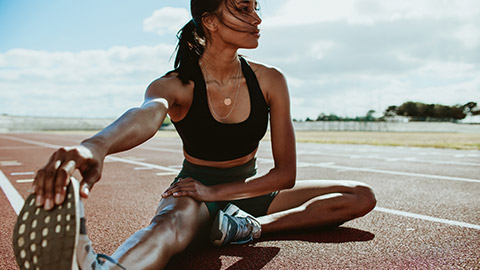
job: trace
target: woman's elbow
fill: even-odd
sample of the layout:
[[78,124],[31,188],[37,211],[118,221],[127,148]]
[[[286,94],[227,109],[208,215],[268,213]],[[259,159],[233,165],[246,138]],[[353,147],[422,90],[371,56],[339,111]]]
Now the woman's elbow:
[[283,189],[290,189],[294,187],[296,180],[296,168],[293,168],[284,173],[284,179],[283,183],[284,183]]

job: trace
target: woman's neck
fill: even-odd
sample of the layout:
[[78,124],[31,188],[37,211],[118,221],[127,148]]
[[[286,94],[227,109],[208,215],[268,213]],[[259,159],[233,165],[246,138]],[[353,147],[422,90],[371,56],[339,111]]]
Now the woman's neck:
[[220,81],[225,81],[229,80],[231,75],[236,73],[239,68],[239,61],[238,57],[237,50],[218,50],[209,46],[207,46],[200,60],[203,67],[208,69],[209,75]]

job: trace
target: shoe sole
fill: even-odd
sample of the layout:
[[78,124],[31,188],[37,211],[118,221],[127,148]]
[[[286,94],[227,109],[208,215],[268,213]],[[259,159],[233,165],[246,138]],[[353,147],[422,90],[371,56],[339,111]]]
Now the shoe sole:
[[78,265],[76,261],[76,249],[78,241],[79,229],[79,184],[77,180],[72,177],[70,182],[67,188],[65,200],[62,205],[56,205],[52,210],[48,211],[35,205],[35,193],[28,196],[15,224],[13,235],[13,247],[17,262],[21,270],[27,270],[63,270],[78,269]]

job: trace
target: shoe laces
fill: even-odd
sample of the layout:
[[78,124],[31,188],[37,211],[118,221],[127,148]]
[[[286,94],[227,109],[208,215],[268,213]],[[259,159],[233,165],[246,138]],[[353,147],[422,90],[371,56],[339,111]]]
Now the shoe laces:
[[233,244],[242,244],[247,243],[259,238],[261,234],[261,227],[259,222],[253,217],[248,216],[246,217],[231,217],[235,220],[234,222],[236,226],[236,232],[231,242]]
[[127,269],[120,264],[114,259],[107,255],[103,254],[96,254],[97,256],[97,262],[101,265],[103,265],[106,261],[110,262],[114,264],[123,270],[125,270]]
[[252,235],[251,234],[253,227],[249,217],[245,217],[247,218],[236,218],[238,222],[236,222],[237,226],[237,231],[235,235],[234,239],[242,239]]

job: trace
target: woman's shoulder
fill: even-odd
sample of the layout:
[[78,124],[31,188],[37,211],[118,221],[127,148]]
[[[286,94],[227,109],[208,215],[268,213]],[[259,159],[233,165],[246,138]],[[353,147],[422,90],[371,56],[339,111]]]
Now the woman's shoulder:
[[249,64],[257,77],[260,81],[265,81],[270,82],[268,81],[284,80],[285,78],[281,70],[277,67],[260,62],[249,59],[245,59]]
[[178,72],[174,70],[168,72],[164,75],[158,78],[151,82],[150,87],[158,88],[171,87],[177,87],[182,84],[182,83],[178,76]]
[[249,64],[254,72],[258,80],[260,87],[266,95],[268,101],[272,95],[271,96],[269,92],[276,93],[279,91],[284,91],[288,94],[288,88],[285,76],[279,68],[259,62],[248,59],[246,59]]
[[191,88],[193,88],[193,81],[188,84],[183,84],[181,80],[178,77],[178,73],[175,71],[171,71],[151,82],[147,88],[146,95],[156,97],[165,97],[176,98],[183,93],[188,91]]

